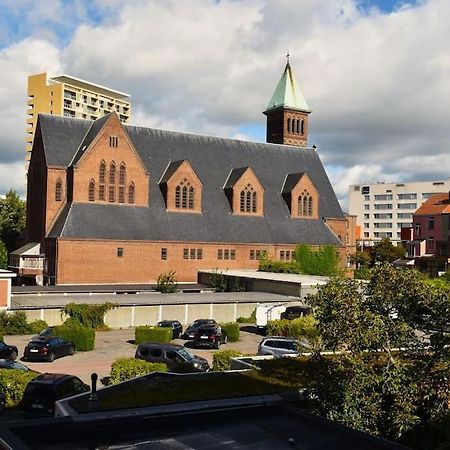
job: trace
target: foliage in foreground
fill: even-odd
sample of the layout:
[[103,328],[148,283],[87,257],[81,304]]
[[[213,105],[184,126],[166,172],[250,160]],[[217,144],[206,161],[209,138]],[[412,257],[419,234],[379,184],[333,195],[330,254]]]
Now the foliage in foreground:
[[76,351],[93,351],[95,344],[95,331],[93,328],[79,325],[75,324],[63,324],[62,326],[54,327],[53,331],[53,335],[57,336],[63,339],[65,339],[74,343]]
[[239,324],[237,323],[232,322],[228,323],[224,323],[220,324],[223,333],[226,335],[229,342],[236,342],[239,340],[240,336],[240,331]]
[[242,353],[236,350],[232,349],[226,350],[219,350],[214,352],[213,359],[213,371],[223,371],[230,370],[231,358],[242,356]]
[[114,384],[131,379],[135,377],[145,375],[154,372],[167,372],[167,366],[162,363],[151,363],[146,361],[133,358],[120,358],[111,363],[110,382]]
[[0,311],[0,330],[3,335],[37,334],[38,333],[48,326],[46,322],[42,320],[37,320],[30,322],[28,322],[25,312],[21,311],[16,311],[13,313],[9,313],[5,311]]
[[61,317],[68,316],[70,317],[64,322],[67,324],[76,325],[93,328],[94,329],[103,329],[107,327],[104,322],[104,318],[107,311],[118,307],[118,304],[107,302],[103,304],[87,304],[69,303],[61,309]]
[[172,340],[172,328],[166,327],[139,326],[135,328],[135,344],[140,344],[146,342],[167,343]]
[[[334,350],[343,350],[347,352],[326,361],[318,352],[314,359],[321,360],[325,370],[318,371],[314,393],[309,399],[309,409],[330,419],[340,421],[351,427],[390,439],[398,440],[406,433],[441,419],[448,412],[450,397],[450,358],[449,337],[445,332],[445,322],[450,316],[450,290],[434,288],[423,281],[422,275],[413,270],[397,270],[389,264],[383,264],[372,269],[370,282],[362,286],[356,281],[337,278],[319,288],[317,294],[308,297],[318,321],[318,328],[324,347]],[[430,334],[431,345],[419,338],[415,330]],[[396,351],[397,347],[405,347],[406,351]]]
[[254,324],[256,323],[256,307],[252,312],[249,317],[247,317],[241,316],[236,319],[237,323],[241,323]]
[[312,275],[320,275],[327,276],[336,275],[339,271],[339,260],[335,246],[325,246],[314,249],[305,243],[296,247],[294,254],[294,260],[290,261],[281,261],[271,260],[265,256],[260,258],[259,271],[286,273],[298,273]]
[[27,383],[39,375],[39,373],[32,371],[24,371],[13,369],[0,369],[0,388],[5,393],[6,399],[6,407],[9,408],[17,406],[22,399]]

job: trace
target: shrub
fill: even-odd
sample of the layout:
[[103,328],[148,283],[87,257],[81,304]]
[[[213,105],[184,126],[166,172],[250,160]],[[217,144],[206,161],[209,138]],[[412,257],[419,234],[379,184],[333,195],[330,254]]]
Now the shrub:
[[148,342],[167,343],[172,340],[172,329],[167,327],[158,327],[144,326],[140,326],[135,328],[135,343],[140,344],[144,342]]
[[171,270],[167,273],[163,273],[158,276],[156,289],[158,292],[165,293],[172,293],[176,292],[177,288],[175,273],[175,271]]
[[3,334],[11,335],[26,334],[30,334],[29,326],[25,312],[21,311],[17,311],[11,314],[4,311],[0,312],[0,329],[3,330]]
[[213,358],[213,371],[221,371],[230,370],[231,358],[236,357],[242,356],[242,353],[232,349],[226,350],[220,350],[214,353]]
[[237,323],[250,323],[255,324],[256,322],[256,307],[252,312],[249,317],[244,317],[242,316],[237,319]]
[[30,334],[38,334],[42,331],[48,327],[48,326],[47,322],[43,320],[38,319],[36,320],[35,320],[28,325]]
[[54,327],[53,333],[54,335],[70,341],[74,343],[76,351],[90,351],[94,349],[95,341],[95,330],[92,328],[84,326],[69,324],[70,325],[65,324],[61,326]]
[[229,342],[235,342],[239,340],[240,334],[239,324],[237,323],[231,322],[229,323],[225,323],[221,324],[222,330],[227,337]]
[[61,318],[65,315],[69,316],[69,318],[65,323],[72,325],[79,325],[96,329],[97,328],[105,328],[104,317],[107,311],[118,307],[118,304],[108,302],[100,305],[92,304],[82,304],[70,303],[61,309]]
[[119,358],[112,363],[110,375],[110,382],[113,384],[128,380],[135,377],[145,375],[155,371],[162,372],[167,372],[167,366],[162,363],[153,363],[133,358]]
[[313,348],[316,348],[319,344],[319,332],[317,328],[317,320],[311,315],[306,315],[299,318],[292,320],[285,319],[268,321],[267,326],[267,335],[272,336],[283,336],[298,339],[306,339]]
[[28,382],[37,377],[39,374],[33,371],[24,371],[12,369],[0,369],[0,389],[2,389],[6,397],[6,406],[8,408],[17,406],[22,399],[24,391]]

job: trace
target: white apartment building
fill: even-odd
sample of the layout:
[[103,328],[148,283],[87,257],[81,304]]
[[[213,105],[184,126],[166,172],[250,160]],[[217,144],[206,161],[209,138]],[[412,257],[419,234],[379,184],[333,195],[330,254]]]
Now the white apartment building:
[[450,178],[444,181],[435,181],[400,183],[388,183],[380,182],[373,184],[349,185],[349,214],[356,216],[357,232],[357,238],[365,245],[370,245],[384,237],[388,237],[393,241],[400,241],[401,228],[412,226],[412,215],[431,194],[450,192]]

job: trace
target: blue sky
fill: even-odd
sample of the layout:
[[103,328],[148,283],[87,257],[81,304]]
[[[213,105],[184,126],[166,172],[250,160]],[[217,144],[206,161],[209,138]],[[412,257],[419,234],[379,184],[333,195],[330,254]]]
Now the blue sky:
[[301,0],[182,0],[158,0],[45,0],[0,0],[0,101],[6,106],[0,118],[0,194],[13,187],[23,194],[26,81],[29,74],[47,72],[49,76],[65,73],[129,93],[132,101],[132,122],[138,125],[196,133],[260,141],[265,140],[265,118],[262,114],[284,68],[286,50],[291,53],[291,63],[298,82],[313,112],[310,117],[310,145],[315,144],[341,202],[345,206],[348,184],[377,181],[447,179],[449,163],[447,119],[450,113],[450,58],[447,46],[450,34],[445,18],[450,16],[450,2],[446,0],[401,1],[391,0]]

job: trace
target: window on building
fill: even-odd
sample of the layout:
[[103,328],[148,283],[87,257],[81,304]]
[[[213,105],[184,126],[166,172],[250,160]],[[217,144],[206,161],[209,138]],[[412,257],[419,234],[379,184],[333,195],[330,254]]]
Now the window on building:
[[116,181],[116,166],[114,161],[110,163],[109,179],[109,183],[112,185],[114,185]]
[[249,255],[250,260],[256,260],[255,251],[256,250],[250,250]]
[[280,260],[285,260],[285,253],[282,249],[280,252]]
[[249,213],[257,213],[257,193],[254,189],[251,184],[247,184],[244,189],[240,193],[240,212]]
[[100,163],[99,170],[99,182],[100,184],[104,184],[105,183],[106,165],[105,161],[101,161]]
[[189,250],[190,249],[187,248],[183,249],[183,259],[189,259]]
[[120,166],[119,175],[119,185],[125,185],[126,173],[126,167],[124,162],[122,162]]
[[368,186],[363,186],[361,190],[361,193],[364,195],[370,194],[370,187]]
[[118,247],[117,250],[117,257],[123,257],[124,253],[124,248],[120,247]]
[[60,202],[62,201],[62,183],[61,179],[59,179],[56,181],[55,190],[55,201]]
[[110,185],[109,188],[109,195],[108,199],[110,203],[114,203],[115,201],[115,189],[114,185]]
[[370,214],[369,213],[365,213],[364,215],[364,219],[369,219],[370,218]]
[[398,200],[413,200],[417,199],[417,194],[415,193],[400,193],[402,194],[398,194],[397,197]]
[[201,248],[199,249],[197,249],[197,259],[201,260],[203,257],[203,253]]
[[225,249],[224,252],[224,258],[225,260],[229,260],[230,258],[230,251],[227,249]]
[[370,209],[370,205],[369,204],[365,204],[364,206],[364,210],[369,210]]
[[128,203],[130,204],[134,204],[135,202],[135,188],[134,183],[131,183],[128,188]]
[[88,193],[88,197],[90,202],[94,202],[95,200],[95,182],[92,178],[89,183]]
[[163,260],[167,260],[168,253],[167,252],[167,248],[161,248],[161,259]]
[[434,217],[430,217],[428,220],[428,230],[434,230],[434,224],[435,220]]
[[370,223],[364,223],[364,228],[370,228]]
[[313,213],[313,199],[312,197],[307,190],[304,190],[302,194],[298,197],[297,201],[298,205],[298,216],[303,217],[312,217]]
[[230,250],[230,258],[231,260],[235,260],[236,258],[236,254],[235,250]]
[[99,185],[99,199],[100,201],[104,201],[105,199],[105,186],[103,185]]
[[175,191],[175,207],[185,209],[194,209],[195,190],[193,186],[189,182],[186,178],[176,186]]
[[364,201],[370,201],[370,195],[364,195]]
[[397,208],[400,209],[417,209],[417,204],[415,203],[404,203],[402,204],[397,204]]
[[414,232],[416,236],[420,236],[421,232],[421,224],[419,223],[415,223],[414,226]]
[[119,186],[118,191],[118,199],[119,203],[125,203],[125,187],[123,186]]
[[303,118],[301,121],[301,127],[300,132],[303,136],[304,132],[304,126],[305,122]]
[[219,260],[222,260],[223,258],[223,251],[222,249],[218,249],[218,254],[217,256]]
[[196,257],[196,250],[194,249],[190,249],[190,259],[195,259]]
[[397,218],[402,219],[412,219],[412,213],[397,213]]
[[369,238],[370,235],[369,232],[364,232],[364,236],[365,238]]
[[118,137],[116,136],[110,136],[109,139],[109,146],[112,148],[117,148],[118,146]]
[[378,195],[374,195],[374,200],[380,201],[385,200],[392,200],[393,198],[392,194],[382,194]]

